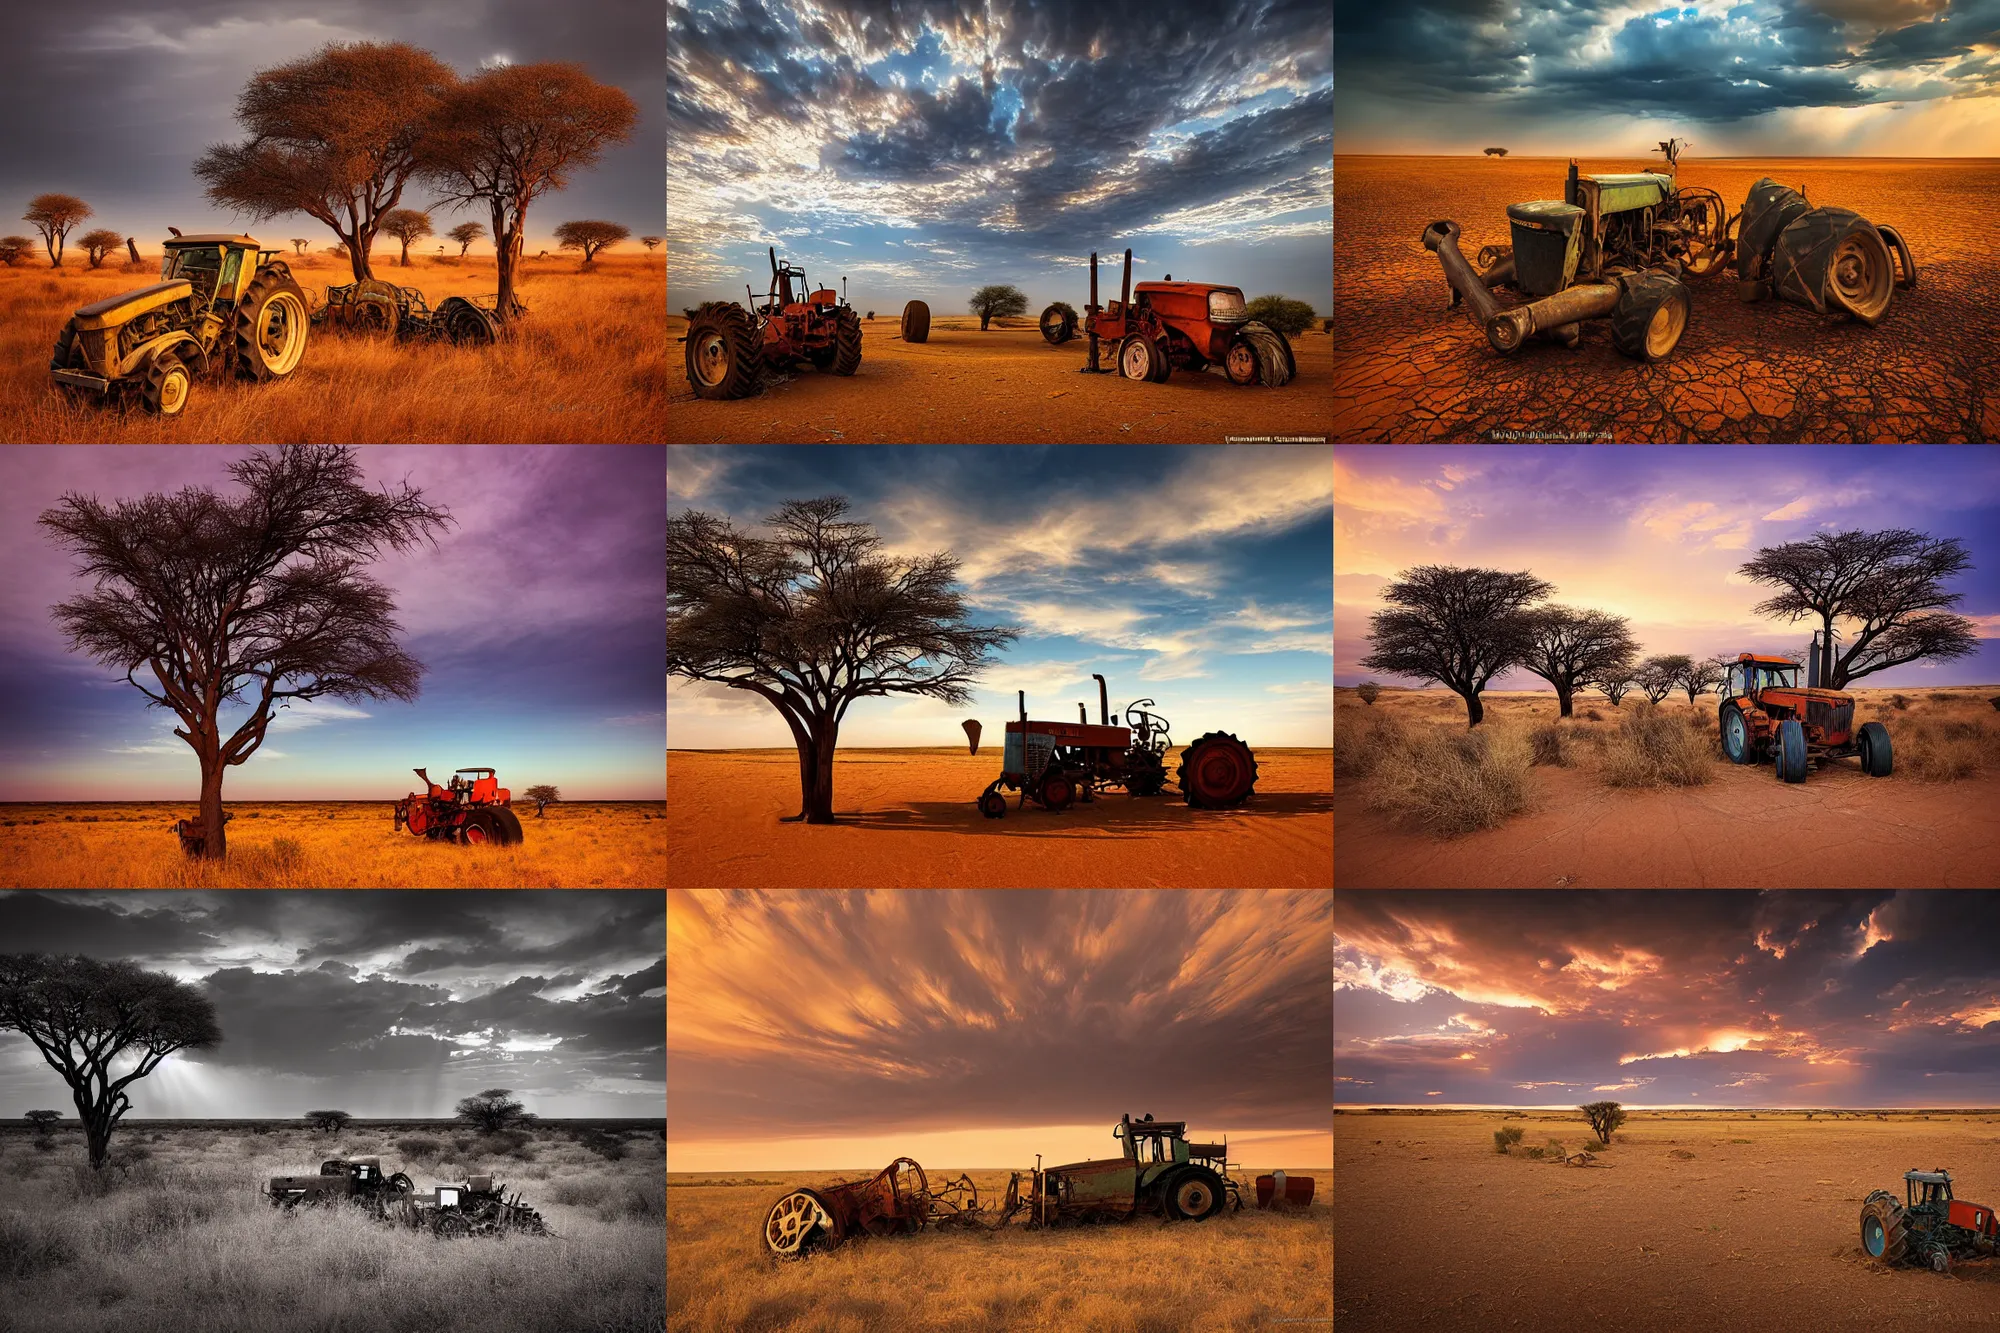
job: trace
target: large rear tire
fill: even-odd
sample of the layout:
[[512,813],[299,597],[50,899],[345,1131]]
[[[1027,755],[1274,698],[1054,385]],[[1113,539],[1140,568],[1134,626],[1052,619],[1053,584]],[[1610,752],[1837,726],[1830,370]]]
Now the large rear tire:
[[1232,734],[1216,732],[1203,735],[1184,750],[1179,770],[1179,784],[1188,805],[1198,808],[1223,809],[1242,804],[1254,791],[1258,768],[1253,751]]
[[1621,293],[1610,320],[1614,347],[1626,356],[1646,362],[1659,362],[1671,355],[1684,335],[1691,306],[1688,292],[1678,279],[1659,273],[1646,273],[1631,281]]
[[1860,1217],[1862,1247],[1864,1254],[1888,1264],[1903,1263],[1908,1251],[1908,1230],[1902,1205],[1888,1192],[1876,1189],[1865,1199]]
[[457,841],[466,846],[477,846],[491,844],[497,844],[501,841],[491,810],[478,809],[470,812],[459,829]]
[[834,315],[836,321],[834,351],[831,367],[832,373],[843,376],[852,376],[862,360],[862,330],[858,314],[851,309],[837,308]]
[[261,382],[283,379],[295,371],[302,360],[310,331],[309,307],[303,292],[287,271],[273,267],[258,272],[238,304],[235,329],[237,371],[246,378]]
[[[1258,321],[1250,321],[1240,328],[1225,359],[1225,368],[1233,382],[1240,384],[1260,383],[1267,387],[1282,387],[1296,375],[1295,360],[1289,345],[1281,333]],[[1236,348],[1247,348],[1255,379],[1245,377],[1242,371],[1243,360]]]
[[1806,779],[1809,759],[1802,723],[1796,718],[1786,718],[1779,723],[1776,764],[1777,774],[1782,781],[1789,783],[1800,783]]
[[729,400],[745,398],[756,391],[761,365],[761,354],[758,333],[750,314],[737,304],[729,302],[706,302],[696,311],[689,324],[684,358],[687,377],[697,398]]
[[1895,271],[1889,247],[1875,226],[1850,209],[1822,208],[1808,211],[1791,222],[1778,237],[1772,258],[1771,279],[1776,294],[1824,313],[1845,314],[1873,327],[1887,314],[1894,293]]
[[1177,1219],[1199,1221],[1214,1215],[1223,1205],[1225,1194],[1220,1178],[1207,1168],[1197,1166],[1182,1170],[1171,1178],[1166,1189],[1166,1203],[1169,1214]]
[[452,343],[459,345],[491,345],[498,340],[499,324],[494,315],[463,297],[451,297],[442,302],[436,314],[436,319]]
[[1880,722],[1870,721],[1864,723],[1860,729],[1858,740],[1862,770],[1872,777],[1888,777],[1893,769],[1893,753],[1889,733]]
[[930,312],[926,303],[914,300],[907,303],[901,319],[901,336],[906,343],[926,343],[930,326]]
[[492,810],[491,814],[500,844],[504,846],[520,845],[524,840],[523,830],[519,818],[511,809],[504,807],[497,807]]
[[1060,345],[1076,337],[1078,317],[1074,308],[1063,302],[1056,302],[1051,304],[1042,312],[1039,323],[1042,336],[1050,345]]

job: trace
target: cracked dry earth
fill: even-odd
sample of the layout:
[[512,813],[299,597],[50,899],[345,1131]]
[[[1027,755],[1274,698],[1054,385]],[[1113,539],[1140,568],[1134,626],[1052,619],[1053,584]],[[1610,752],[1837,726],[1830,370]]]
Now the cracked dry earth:
[[[1429,222],[1450,218],[1462,226],[1461,251],[1472,262],[1482,244],[1508,244],[1507,204],[1561,196],[1567,159],[1343,156],[1337,159],[1333,437],[1337,441],[1398,442],[1988,442],[2000,440],[2000,309],[1992,300],[1996,251],[1990,201],[2000,189],[2000,161],[1782,158],[1682,161],[1680,183],[1717,189],[1733,214],[1761,175],[1804,189],[1813,205],[1842,206],[1901,229],[1918,264],[1918,286],[1895,292],[1889,314],[1874,330],[1771,299],[1748,306],[1737,300],[1733,267],[1688,282],[1692,304],[1688,330],[1673,357],[1652,366],[1624,357],[1611,346],[1608,321],[1587,321],[1577,350],[1533,340],[1510,357],[1494,352],[1461,307],[1453,311],[1441,264],[1419,241]],[[1651,170],[1658,159],[1578,159],[1583,173]]]

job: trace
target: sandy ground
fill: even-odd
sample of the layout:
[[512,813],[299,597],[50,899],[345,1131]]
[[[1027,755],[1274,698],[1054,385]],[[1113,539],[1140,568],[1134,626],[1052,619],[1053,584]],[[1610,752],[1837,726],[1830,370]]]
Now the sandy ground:
[[[1873,330],[1773,300],[1747,306],[1737,300],[1733,268],[1690,282],[1691,320],[1679,350],[1665,362],[1647,366],[1616,353],[1605,321],[1586,322],[1583,345],[1573,350],[1534,340],[1510,358],[1494,352],[1461,308],[1454,312],[1440,262],[1419,240],[1430,221],[1451,218],[1464,229],[1459,248],[1471,262],[1483,244],[1508,244],[1507,204],[1561,196],[1565,158],[1344,157],[1337,159],[1333,436],[1350,441],[1511,441],[1522,431],[1544,440],[1639,442],[1962,442],[2000,439],[2000,314],[1982,294],[1990,282],[1992,247],[1985,220],[2000,174],[1996,159],[1689,159],[1680,164],[1680,183],[1716,189],[1732,212],[1741,209],[1751,184],[1765,174],[1805,191],[1815,205],[1841,206],[1901,230],[1919,266],[1918,287],[1896,292],[1887,318]],[[1584,173],[1657,168],[1655,158],[1579,160]]]
[[668,348],[673,367],[668,407],[668,440],[681,443],[778,442],[1027,443],[1226,443],[1233,437],[1326,439],[1329,429],[1333,337],[1313,330],[1292,339],[1299,374],[1283,388],[1238,387],[1218,374],[1175,371],[1165,385],[1133,382],[1116,375],[1079,375],[1087,355],[1083,338],[1052,347],[1031,323],[980,332],[977,319],[940,319],[935,314],[927,343],[902,343],[898,317],[863,320],[863,361],[852,378],[798,368],[788,381],[750,398],[733,401],[698,400],[686,385],[683,343],[687,320],[677,312],[668,316]]
[[1248,804],[1230,811],[1195,810],[1184,803],[1176,784],[1179,750],[1167,754],[1168,787],[1159,797],[1140,799],[1117,790],[1056,815],[1031,805],[993,821],[980,815],[974,800],[999,771],[999,756],[987,747],[976,757],[960,749],[864,749],[839,751],[835,761],[834,827],[778,823],[799,810],[798,764],[795,750],[668,751],[668,887],[1329,887],[1333,834],[1331,750],[1257,749],[1260,778]]
[[[2000,1204],[2000,1120],[1993,1115],[1840,1119],[1717,1117],[1634,1112],[1596,1169],[1570,1168],[1493,1151],[1502,1111],[1374,1115],[1356,1111],[1336,1115],[1335,1238],[1346,1254],[1335,1283],[1335,1322],[1342,1333],[1529,1329],[1545,1333],[1679,1333],[1706,1328],[1798,1333],[1992,1325],[2000,1298],[2000,1261],[1969,1262],[1942,1276],[1924,1269],[1891,1269],[1865,1257],[1859,1245],[1860,1200],[1879,1187],[1902,1197],[1905,1169],[1948,1167],[1960,1198]],[[1528,1147],[1558,1136],[1574,1149],[1589,1135],[1579,1115],[1530,1112],[1520,1120]]]
[[[1991,764],[1981,776],[1950,783],[1921,783],[1905,777],[1869,778],[1851,758],[1815,768],[1802,784],[1781,783],[1771,767],[1731,765],[1717,753],[1709,785],[1683,788],[1620,789],[1608,788],[1586,759],[1573,769],[1538,766],[1529,772],[1534,809],[1502,826],[1446,841],[1401,828],[1365,805],[1364,782],[1342,780],[1336,787],[1336,882],[1339,887],[1514,887],[1971,888],[2000,886],[2000,775]],[[1950,703],[1916,691],[1908,714],[1887,707],[1892,690],[1854,689],[1860,717],[1885,721],[1894,742],[1898,720],[1931,714],[1974,716],[1992,687],[1949,690]],[[1373,707],[1457,727],[1464,726],[1464,704],[1447,690],[1386,691]],[[1522,719],[1554,721],[1558,709],[1552,693],[1485,693],[1487,725]],[[1607,701],[1591,692],[1576,697],[1577,723],[1587,727],[1616,725]],[[1337,690],[1337,731],[1363,708],[1348,689]],[[1704,695],[1698,707],[1712,717],[1719,701]],[[1684,693],[1662,708],[1686,709]],[[1593,724],[1585,715],[1594,708],[1605,720]]]

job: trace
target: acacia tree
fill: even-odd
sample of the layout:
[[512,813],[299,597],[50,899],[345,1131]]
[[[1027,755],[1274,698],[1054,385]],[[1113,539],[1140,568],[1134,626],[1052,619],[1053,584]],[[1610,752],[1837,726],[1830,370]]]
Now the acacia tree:
[[316,1131],[333,1132],[341,1130],[352,1118],[351,1114],[343,1110],[333,1109],[309,1110],[304,1117],[308,1125]]
[[60,267],[68,233],[74,226],[92,215],[93,211],[88,204],[75,196],[58,193],[45,193],[32,199],[22,219],[31,223],[42,237],[53,267]]
[[300,256],[304,255],[309,244],[309,238],[289,238],[289,242],[295,246],[295,253]]
[[855,699],[894,694],[926,696],[959,706],[971,701],[970,685],[990,662],[989,654],[1017,637],[1017,628],[967,624],[954,556],[941,552],[913,558],[885,557],[872,527],[841,519],[850,506],[843,496],[787,502],[766,520],[776,537],[740,532],[727,519],[692,510],[667,521],[667,674],[755,693],[776,708],[793,734],[800,768],[801,811],[786,822],[834,823],[832,766],[841,720]]
[[986,331],[993,317],[1017,317],[1025,314],[1028,309],[1028,297],[1015,286],[1003,284],[993,284],[982,287],[974,293],[969,302],[970,310],[979,316],[981,330]]
[[1560,717],[1571,717],[1574,689],[1600,673],[1628,661],[1637,649],[1626,619],[1606,612],[1545,604],[1525,613],[1528,638],[1520,664],[1550,682],[1558,696]]
[[469,220],[454,227],[447,233],[448,239],[461,245],[460,258],[465,257],[470,245],[483,237],[486,232],[483,224]]
[[638,238],[649,253],[656,249],[662,242],[662,237],[654,235],[649,235]]
[[498,314],[508,320],[521,309],[514,292],[516,267],[522,253],[529,207],[541,194],[566,188],[572,171],[594,165],[607,147],[630,138],[638,107],[622,89],[593,80],[581,66],[568,63],[500,65],[454,87],[440,106],[437,131],[426,141],[425,172],[442,194],[438,207],[485,204],[496,248],[499,289]]
[[1636,647],[1633,652],[1601,668],[1587,683],[1602,692],[1616,708],[1621,706],[1624,695],[1633,687],[1636,670]]
[[125,244],[125,238],[118,233],[107,229],[95,229],[82,236],[77,243],[85,249],[91,269],[99,269],[108,253]]
[[536,784],[525,789],[523,793],[524,798],[534,802],[536,806],[536,818],[544,818],[546,805],[561,801],[559,788],[551,784]]
[[523,1103],[513,1098],[510,1089],[490,1089],[471,1097],[464,1098],[457,1103],[456,1112],[458,1118],[488,1133],[494,1133],[532,1122],[538,1117],[525,1110]]
[[1656,706],[1680,683],[1683,673],[1690,664],[1689,658],[1683,655],[1650,656],[1638,666],[1634,674],[1634,682]]
[[[399,648],[392,593],[362,570],[384,548],[401,552],[430,539],[451,517],[404,481],[398,491],[365,489],[355,450],[337,445],[285,445],[277,452],[259,451],[227,468],[246,494],[231,500],[203,486],[106,505],[93,496],[69,493],[38,521],[79,559],[78,572],[96,587],[52,608],[73,648],[118,671],[155,706],[172,709],[182,724],[173,730],[199,757],[205,856],[220,859],[227,850],[220,791],[227,767],[245,762],[263,742],[273,711],[296,699],[416,699],[423,666]],[[250,692],[251,714],[224,737],[222,705],[242,702]],[[144,667],[158,686],[158,693],[134,677]]]
[[[124,1089],[152,1072],[166,1056],[182,1049],[209,1049],[222,1039],[213,1002],[194,986],[168,974],[146,971],[128,961],[31,953],[0,956],[0,1028],[25,1034],[70,1088],[85,1134],[92,1169],[105,1165],[111,1133],[132,1105]],[[112,1065],[125,1057],[137,1060],[130,1072],[113,1078]]]
[[357,281],[371,277],[369,258],[373,239],[418,169],[420,148],[431,128],[443,94],[457,83],[456,73],[429,52],[403,43],[360,43],[333,43],[295,61],[256,73],[239,97],[235,114],[250,136],[240,143],[212,145],[194,165],[211,201],[261,220],[301,212],[329,226],[339,239]]
[[53,1110],[31,1110],[22,1117],[35,1128],[38,1138],[47,1138],[51,1130],[63,1117],[61,1112]]
[[1702,659],[1687,659],[1687,665],[1679,671],[1675,684],[1686,691],[1690,704],[1694,704],[1698,696],[1720,686],[1726,679],[1730,663],[1728,659],[1717,657]]
[[[1780,589],[1779,593],[1754,607],[1756,613],[1793,622],[1817,615],[1824,633],[1818,675],[1823,687],[1840,690],[1853,680],[1893,666],[1921,659],[1949,660],[1970,655],[1978,647],[1973,622],[1948,610],[1963,600],[1963,594],[1944,590],[1943,581],[1973,567],[1959,538],[1937,539],[1908,529],[1819,533],[1805,540],[1764,548],[1738,571],[1753,582]],[[1831,647],[1835,620],[1860,622],[1845,651],[1836,658]]]
[[555,230],[554,235],[559,242],[559,249],[578,249],[583,251],[583,264],[590,264],[600,250],[629,238],[629,228],[612,222],[600,220],[581,220],[561,223]]
[[401,257],[399,266],[409,267],[409,244],[424,237],[433,235],[432,224],[428,213],[416,209],[398,208],[384,214],[379,229],[401,243]]
[[1466,701],[1469,727],[1481,724],[1484,709],[1479,696],[1493,676],[1521,662],[1530,642],[1524,609],[1553,592],[1553,586],[1527,572],[1446,566],[1420,566],[1404,572],[1381,593],[1392,608],[1372,616],[1370,636],[1375,650],[1359,663],[1364,669],[1435,681],[1455,691]]
[[1611,1141],[1611,1134],[1625,1122],[1626,1114],[1621,1104],[1611,1101],[1599,1101],[1579,1106],[1580,1110],[1601,1143],[1608,1146]]

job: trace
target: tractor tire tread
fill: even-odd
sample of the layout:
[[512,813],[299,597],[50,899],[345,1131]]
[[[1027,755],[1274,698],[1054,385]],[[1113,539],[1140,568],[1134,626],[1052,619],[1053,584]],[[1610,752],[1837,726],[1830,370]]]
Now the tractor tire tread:
[[[750,313],[734,302],[704,302],[688,324],[684,363],[689,386],[698,398],[721,400],[739,399],[753,395],[759,388],[762,357],[757,330]],[[695,358],[700,335],[711,328],[721,335],[728,354],[729,370],[718,384],[705,386],[695,372]]]
[[852,309],[837,309],[834,316],[835,328],[833,354],[830,360],[832,373],[843,376],[852,376],[862,361],[862,329],[858,315]]
[[[1612,343],[1621,354],[1640,361],[1664,360],[1671,356],[1685,334],[1691,303],[1686,288],[1678,279],[1659,273],[1644,273],[1632,279],[1621,294],[1611,316]],[[1647,347],[1647,333],[1654,316],[1663,305],[1672,300],[1679,300],[1684,311],[1681,337],[1660,358],[1649,355]]]
[[[310,338],[310,303],[286,266],[279,263],[262,268],[250,282],[236,308],[234,335],[236,371],[244,378],[259,382],[268,382],[288,378],[304,362],[304,342]],[[273,296],[287,292],[296,299],[303,322],[299,334],[302,343],[299,356],[286,371],[274,370],[264,356],[257,333],[261,315]]]
[[[1187,804],[1197,808],[1225,809],[1243,804],[1254,793],[1259,771],[1254,752],[1232,733],[1216,731],[1202,735],[1183,750],[1178,773],[1178,782]],[[1206,745],[1224,742],[1238,748],[1248,757],[1249,779],[1242,792],[1233,798],[1225,798],[1216,804],[1197,798],[1190,777],[1190,758]]]
[[914,300],[907,303],[901,319],[901,337],[907,343],[927,343],[931,317],[928,305],[924,301]]
[[1296,362],[1289,343],[1280,332],[1259,321],[1248,321],[1239,330],[1236,338],[1250,346],[1257,364],[1259,383],[1265,387],[1282,387],[1296,376]]

